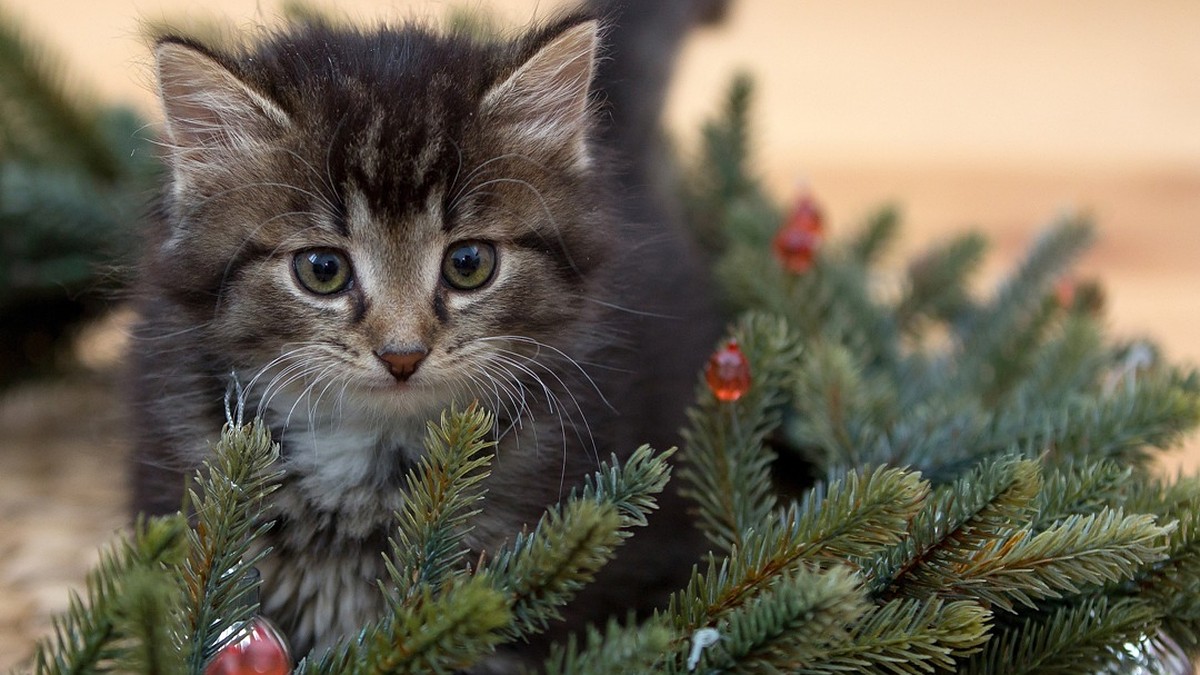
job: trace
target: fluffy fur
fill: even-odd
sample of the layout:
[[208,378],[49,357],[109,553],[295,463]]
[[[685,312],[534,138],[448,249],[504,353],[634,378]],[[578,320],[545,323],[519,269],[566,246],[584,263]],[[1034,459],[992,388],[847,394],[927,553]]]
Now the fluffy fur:
[[[579,13],[509,42],[481,43],[411,25],[367,31],[311,24],[289,28],[243,50],[218,50],[181,36],[165,36],[155,47],[171,176],[148,242],[132,365],[131,399],[136,417],[135,509],[156,512],[177,508],[184,475],[197,466],[220,431],[223,394],[235,382],[281,444],[285,480],[266,514],[279,522],[267,539],[274,551],[264,564],[263,610],[282,625],[299,654],[349,633],[384,607],[375,585],[404,474],[420,455],[425,423],[451,404],[478,400],[496,411],[498,450],[485,507],[468,541],[476,552],[493,550],[565,494],[610,453],[625,454],[643,442],[672,445],[700,363],[716,335],[705,284],[690,245],[671,222],[642,222],[627,204],[651,201],[634,187],[615,195],[609,150],[616,142],[597,143],[594,78],[603,32],[597,20]],[[699,545],[673,493],[647,532],[638,533],[597,585],[569,608],[567,626],[614,611],[655,605],[686,571]],[[496,271],[478,288],[458,289],[443,275],[447,254],[464,242],[495,247]],[[349,282],[332,294],[313,292],[297,271],[308,251],[334,252],[349,269]],[[408,364],[401,375],[388,361],[398,356]],[[503,654],[489,667],[504,670]]]

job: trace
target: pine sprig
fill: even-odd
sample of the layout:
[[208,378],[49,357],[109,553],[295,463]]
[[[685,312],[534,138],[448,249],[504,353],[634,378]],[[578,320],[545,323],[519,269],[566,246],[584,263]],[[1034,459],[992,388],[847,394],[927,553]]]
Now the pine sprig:
[[[704,673],[734,670],[745,673],[792,672],[810,667],[832,645],[847,640],[848,627],[869,609],[859,578],[847,567],[835,567],[825,571],[802,567],[793,574],[781,575],[776,584],[736,611],[726,614],[718,623],[720,639],[703,652],[697,666]],[[690,646],[684,642],[676,647],[676,653],[667,672],[686,672]]]
[[130,633],[123,617],[127,615],[122,600],[126,593],[131,578],[139,574],[155,574],[178,562],[184,554],[186,522],[182,515],[162,518],[139,519],[129,537],[101,555],[100,562],[86,577],[84,598],[72,592],[67,612],[53,621],[53,635],[39,643],[34,660],[34,672],[40,675],[61,675],[97,672],[121,654],[126,640],[137,639],[136,633]]
[[936,595],[951,566],[968,562],[976,549],[1014,533],[1032,513],[1031,504],[1041,485],[1039,469],[1035,462],[1009,457],[982,465],[953,485],[942,488],[929,499],[910,524],[907,538],[868,562],[870,589],[886,598],[902,596],[925,597]]
[[787,365],[797,359],[797,339],[783,320],[751,313],[734,328],[733,336],[749,362],[754,381],[748,392],[735,402],[720,402],[701,384],[699,404],[688,412],[689,426],[683,430],[688,462],[680,472],[687,484],[680,491],[697,502],[700,528],[718,548],[726,551],[743,544],[743,533],[761,525],[775,507],[775,498],[771,490],[770,467],[775,455],[764,444],[766,439],[781,423],[781,406],[787,399],[790,387],[786,377]]
[[39,48],[23,35],[18,20],[0,13],[0,143],[0,158],[12,157],[41,160],[51,159],[57,163],[75,164],[89,174],[111,181],[119,175],[118,163],[101,131],[93,106],[85,104],[75,92],[79,90],[78,84],[67,85],[61,64],[50,54]]
[[1072,516],[1034,536],[1024,529],[1002,540],[994,540],[976,550],[969,562],[954,565],[943,574],[936,570],[943,583],[937,593],[943,598],[973,598],[984,604],[1011,612],[1019,605],[1032,609],[1038,607],[1037,601],[1077,594],[1087,587],[1095,588],[1131,579],[1139,570],[1164,559],[1165,537],[1172,527],[1156,526],[1154,517],[1146,514],[1126,515],[1116,508],[1095,514]]
[[[615,455],[594,474],[585,478],[585,482],[577,498],[574,489],[569,499],[591,500],[598,503],[614,505],[620,515],[623,528],[647,525],[647,515],[658,508],[656,496],[662,492],[671,476],[672,468],[667,461],[676,451],[672,449],[656,454],[650,446],[641,446],[622,463]],[[627,530],[623,530],[623,535],[628,536]]]
[[927,673],[953,668],[955,658],[975,653],[988,638],[990,612],[975,603],[963,601],[958,602],[893,600],[876,606],[857,623],[848,638],[832,645],[816,662],[794,664],[807,673],[884,672],[899,673]]
[[671,643],[672,632],[661,621],[653,620],[638,624],[631,618],[623,624],[611,618],[603,632],[592,626],[588,627],[582,643],[577,635],[572,634],[565,646],[556,645],[544,665],[544,675],[624,675],[628,673],[646,673],[657,672]]
[[896,543],[907,521],[920,506],[928,488],[917,475],[894,469],[879,468],[869,473],[851,473],[822,490],[814,490],[801,502],[763,523],[763,528],[744,533],[744,548],[735,548],[722,562],[711,557],[706,574],[695,572],[686,588],[673,595],[667,612],[673,619],[678,630],[688,632],[716,623],[729,613],[736,611],[773,586],[778,580],[816,563],[870,556],[884,546]]
[[187,504],[195,510],[196,525],[188,534],[188,554],[178,570],[185,593],[182,608],[182,651],[187,655],[188,669],[198,673],[215,652],[237,636],[235,629],[257,611],[257,604],[248,601],[256,590],[248,580],[251,568],[270,551],[251,552],[253,542],[273,525],[261,519],[264,499],[277,488],[282,473],[271,468],[280,451],[261,421],[242,426],[231,424],[226,426],[212,456],[196,475],[196,487],[188,489]]
[[1060,608],[1016,627],[1000,629],[987,644],[981,652],[958,664],[957,671],[965,675],[1001,673],[1016,675],[1082,675],[1100,672],[1102,668],[1117,661],[1116,645],[1138,641],[1141,636],[1153,631],[1157,618],[1153,607],[1143,601],[1128,599],[1112,601],[1104,597],[1095,597],[1078,605]]
[[1074,515],[1086,515],[1098,513],[1110,505],[1123,502],[1133,471],[1108,460],[1083,460],[1078,462],[1069,462],[1044,473],[1043,485],[1036,500],[1037,517],[1029,524],[1032,532],[1038,532],[1061,520]]
[[896,322],[907,333],[916,333],[924,327],[922,320],[953,321],[973,305],[967,294],[967,283],[969,275],[978,269],[988,244],[983,236],[976,232],[956,237],[919,257],[909,265],[907,272],[907,285],[895,308]]
[[503,593],[513,614],[513,622],[505,632],[508,639],[513,640],[541,632],[554,620],[561,618],[560,609],[608,562],[623,539],[621,531],[622,518],[615,504],[579,499],[549,510],[532,532],[519,534],[511,545],[502,549],[482,568],[492,578],[496,588]]
[[958,334],[958,388],[994,394],[998,384],[995,376],[1012,374],[1004,367],[1014,365],[1013,359],[1023,357],[1022,344],[1037,337],[1039,326],[1048,319],[1046,295],[1051,283],[1092,242],[1093,232],[1088,220],[1069,215],[1044,234],[1034,246],[1016,272],[1003,284],[990,304],[973,313],[963,324]]
[[147,569],[135,569],[127,576],[115,613],[115,628],[117,633],[126,637],[121,641],[119,654],[114,660],[114,670],[123,673],[143,673],[147,675],[182,675],[186,672],[183,654],[177,649],[170,624],[162,618],[178,614],[178,606],[182,598],[178,585],[173,583],[171,572],[167,568]]
[[485,439],[494,424],[493,416],[474,406],[463,412],[443,413],[439,424],[430,423],[425,442],[426,453],[405,478],[405,502],[396,517],[398,523],[396,536],[390,541],[391,554],[386,566],[394,589],[384,594],[393,602],[401,601],[421,588],[437,589],[455,571],[462,572],[461,560],[470,551],[462,539],[470,530],[469,522],[480,510],[485,491],[480,484],[488,475],[493,443]]

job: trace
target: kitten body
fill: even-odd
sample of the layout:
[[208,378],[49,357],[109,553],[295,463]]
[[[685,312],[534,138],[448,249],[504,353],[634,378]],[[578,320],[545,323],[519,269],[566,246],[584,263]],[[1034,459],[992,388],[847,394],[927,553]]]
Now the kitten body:
[[[261,415],[281,447],[285,479],[264,514],[278,522],[263,542],[274,549],[263,565],[263,611],[281,624],[299,654],[351,633],[385,607],[374,580],[385,575],[382,560],[405,474],[420,457],[427,423],[451,405],[478,401],[495,412],[497,448],[484,509],[467,539],[474,552],[494,552],[612,454],[625,455],[642,443],[672,446],[700,364],[717,333],[705,280],[678,223],[640,221],[647,197],[612,173],[594,125],[593,79],[601,34],[598,22],[580,13],[510,42],[482,43],[413,26],[365,31],[310,23],[270,36],[255,47],[221,51],[181,37],[163,37],[156,51],[171,174],[147,248],[131,365],[136,432],[134,507],[151,513],[177,509],[184,477],[198,466],[220,433],[227,389],[241,388],[249,415]],[[565,625],[660,603],[695,561],[700,545],[673,490],[646,532],[638,532],[594,585],[567,608]],[[503,671],[510,657],[500,655],[487,667]]]

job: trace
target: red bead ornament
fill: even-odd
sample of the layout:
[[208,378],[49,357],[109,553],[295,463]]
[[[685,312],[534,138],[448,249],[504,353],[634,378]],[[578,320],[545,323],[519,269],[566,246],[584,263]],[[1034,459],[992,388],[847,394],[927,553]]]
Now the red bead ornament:
[[1054,293],[1055,299],[1059,307],[1063,309],[1071,309],[1075,303],[1077,292],[1077,283],[1074,278],[1067,276],[1059,279],[1054,286]]
[[811,268],[813,261],[824,235],[824,219],[819,207],[809,194],[803,194],[796,203],[773,239],[772,244],[773,251],[785,270],[793,274],[803,274]]
[[256,617],[247,624],[241,637],[227,645],[214,656],[205,669],[205,675],[287,675],[291,670],[291,657],[286,642],[276,628],[268,621],[261,617]]
[[714,395],[719,401],[726,402],[736,401],[748,391],[751,385],[751,375],[748,361],[735,340],[731,340],[711,356],[705,370],[706,381]]

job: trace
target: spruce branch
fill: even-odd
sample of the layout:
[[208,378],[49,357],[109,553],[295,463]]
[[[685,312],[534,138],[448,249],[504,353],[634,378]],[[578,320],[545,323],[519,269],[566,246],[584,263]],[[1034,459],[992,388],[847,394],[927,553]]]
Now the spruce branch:
[[[38,644],[34,661],[34,672],[40,675],[61,675],[97,672],[122,653],[123,641],[137,637],[126,631],[132,628],[124,619],[128,612],[122,601],[131,586],[144,583],[143,574],[154,574],[179,561],[184,554],[186,522],[182,516],[139,519],[129,537],[101,555],[100,562],[86,577],[84,598],[72,592],[67,612],[53,620],[53,635]],[[168,617],[160,615],[156,619],[165,625]]]
[[133,570],[127,579],[116,607],[115,616],[115,633],[125,636],[121,641],[119,653],[115,659],[114,671],[149,675],[182,675],[186,672],[183,655],[177,648],[169,618],[178,615],[178,606],[182,598],[181,589],[174,581],[171,571],[165,568]]
[[765,440],[780,424],[782,407],[788,396],[788,366],[798,358],[797,340],[784,320],[759,314],[749,314],[742,319],[732,333],[749,361],[753,382],[748,392],[735,402],[721,402],[701,384],[698,406],[688,411],[689,426],[683,430],[687,463],[681,471],[686,486],[680,492],[697,503],[700,528],[720,550],[729,550],[743,543],[743,534],[768,518],[775,505],[775,498],[771,490],[770,466],[775,454],[765,446]]
[[1083,252],[1093,239],[1092,227],[1086,219],[1076,216],[1067,216],[1042,236],[1013,275],[1003,283],[990,304],[977,310],[962,325],[958,333],[959,349],[959,386],[964,389],[971,385],[982,393],[996,390],[999,382],[1008,379],[1005,365],[1014,365],[1011,360],[1020,357],[1020,345],[1036,337],[1048,318],[1047,293],[1051,283]]
[[227,424],[213,453],[196,476],[196,488],[189,488],[186,503],[195,510],[196,525],[188,533],[188,553],[179,568],[180,581],[185,591],[181,619],[184,629],[180,636],[190,672],[200,672],[212,655],[238,635],[234,629],[257,612],[257,603],[247,602],[257,590],[248,581],[251,568],[270,551],[264,549],[251,554],[253,542],[271,527],[272,523],[262,521],[264,499],[277,488],[283,472],[270,470],[280,451],[265,425],[258,420],[246,425]]
[[106,181],[113,181],[119,174],[118,163],[101,131],[94,105],[82,97],[68,93],[80,89],[76,83],[67,84],[59,59],[34,45],[20,30],[18,21],[6,12],[0,14],[0,158],[18,158],[76,165],[88,174]]
[[342,644],[316,661],[304,660],[296,671],[313,675],[363,675],[384,673],[422,675],[427,673],[450,674],[474,664],[503,640],[503,629],[513,621],[506,598],[486,575],[451,577],[436,594],[428,585],[418,588],[393,604],[389,616],[366,626],[353,641]]
[[909,525],[907,538],[866,562],[869,590],[887,599],[902,596],[922,598],[936,595],[950,565],[967,563],[975,550],[1011,535],[1032,515],[1032,503],[1041,485],[1039,468],[1036,462],[1007,457],[984,463],[952,485],[943,487],[928,499]]
[[990,612],[977,604],[965,601],[947,602],[935,599],[930,601],[894,600],[876,606],[857,622],[847,639],[832,645],[815,662],[795,664],[808,673],[881,672],[904,673],[927,673],[953,668],[955,659],[974,653],[988,640]]
[[1036,500],[1036,518],[1029,524],[1032,532],[1040,532],[1053,524],[1073,515],[1087,515],[1098,513],[1110,505],[1122,503],[1133,471],[1110,460],[1087,459],[1076,462],[1067,462],[1045,473],[1043,486]]
[[847,257],[858,265],[865,267],[875,262],[895,240],[899,232],[900,212],[896,205],[886,205],[867,218],[866,224],[858,234],[846,244]]
[[898,325],[904,332],[915,333],[923,326],[922,318],[940,321],[953,321],[964,313],[972,304],[967,294],[967,282],[969,275],[978,269],[987,247],[987,240],[979,233],[969,233],[954,238],[917,258],[909,265],[907,273],[907,286],[894,311]]
[[571,634],[565,646],[555,645],[544,665],[544,675],[623,675],[627,673],[646,673],[657,672],[671,643],[672,632],[659,620],[649,620],[639,625],[630,617],[623,625],[615,619],[610,619],[603,632],[592,626],[587,627],[582,643],[577,635]]
[[728,614],[739,610],[776,584],[779,579],[819,562],[843,563],[846,559],[866,557],[897,541],[907,522],[920,507],[928,489],[919,476],[898,469],[878,468],[869,473],[851,473],[823,489],[815,489],[799,503],[763,523],[763,528],[745,533],[743,548],[734,548],[723,561],[710,556],[707,573],[694,572],[687,586],[672,596],[668,611],[678,630],[687,633],[716,623]]
[[[804,567],[780,577],[774,585],[743,606],[725,615],[717,624],[721,638],[704,652],[696,666],[703,673],[730,671],[753,673],[793,672],[810,667],[831,645],[846,641],[849,626],[869,610],[869,605],[862,591],[860,579],[847,567],[838,566],[825,570]],[[673,658],[669,660],[667,672],[685,672],[694,669],[687,667],[689,644],[678,639]]]
[[[601,504],[610,504],[616,508],[621,518],[623,528],[647,525],[647,515],[658,508],[656,496],[662,492],[671,476],[672,467],[666,460],[676,453],[673,448],[657,454],[653,448],[642,445],[622,464],[616,455],[611,456],[609,462],[603,463],[598,471],[587,477],[577,498],[574,488],[569,499],[591,500]],[[623,536],[629,536],[628,530],[623,530]]]
[[1115,646],[1138,641],[1141,636],[1153,631],[1157,618],[1154,608],[1148,603],[1134,599],[1113,600],[1099,595],[1078,605],[1060,608],[1013,627],[1000,629],[989,641],[981,652],[958,664],[957,672],[966,675],[1002,673],[1016,675],[1080,675],[1101,672],[1104,667],[1119,660]]
[[[1038,607],[1037,601],[1078,594],[1084,589],[1116,584],[1134,577],[1137,572],[1164,559],[1165,539],[1173,527],[1155,525],[1155,517],[1145,514],[1125,515],[1120,509],[1107,509],[1097,514],[1072,516],[1037,534],[1021,530],[1002,540],[994,540],[978,548],[967,562],[951,565],[948,569],[926,568],[942,582],[936,594],[949,599],[970,598],[992,607],[1014,613],[1017,604],[1032,609]],[[938,582],[931,579],[918,582],[932,588]]]
[[819,340],[809,344],[803,357],[794,367],[796,371],[794,395],[796,412],[787,428],[789,435],[811,460],[820,467],[859,466],[870,460],[863,456],[879,446],[881,433],[896,412],[896,392],[879,378],[870,376],[861,358],[849,348],[831,341]]
[[470,531],[469,520],[479,513],[485,491],[480,484],[488,475],[493,455],[489,449],[495,444],[484,439],[494,424],[493,416],[474,405],[462,412],[454,410],[442,414],[439,424],[430,422],[424,446],[426,453],[406,477],[403,506],[397,514],[397,534],[389,541],[391,554],[386,565],[394,588],[384,594],[393,602],[401,601],[422,588],[436,589],[456,571],[463,572],[461,562],[469,550],[462,538]]
[[615,504],[578,499],[548,510],[532,532],[519,534],[511,545],[500,550],[482,569],[492,578],[495,588],[503,593],[513,614],[513,622],[504,632],[507,639],[513,640],[544,631],[551,621],[561,618],[559,609],[575,595],[613,555],[622,538],[621,533],[622,519]]

